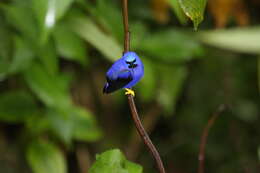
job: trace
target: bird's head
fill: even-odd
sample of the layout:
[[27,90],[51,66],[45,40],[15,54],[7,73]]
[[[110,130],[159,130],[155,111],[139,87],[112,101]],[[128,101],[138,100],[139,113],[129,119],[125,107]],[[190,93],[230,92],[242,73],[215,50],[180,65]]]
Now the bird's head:
[[123,56],[123,58],[125,62],[128,66],[130,68],[134,68],[138,66],[137,61],[138,57],[139,59],[138,55],[134,52],[126,52]]

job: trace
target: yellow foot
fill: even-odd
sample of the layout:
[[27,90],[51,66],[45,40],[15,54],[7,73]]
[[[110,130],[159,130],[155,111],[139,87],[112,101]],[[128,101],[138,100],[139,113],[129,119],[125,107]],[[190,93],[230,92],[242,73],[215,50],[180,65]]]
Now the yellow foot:
[[125,88],[126,92],[125,91],[125,95],[130,95],[135,96],[135,92],[132,90],[128,88]]

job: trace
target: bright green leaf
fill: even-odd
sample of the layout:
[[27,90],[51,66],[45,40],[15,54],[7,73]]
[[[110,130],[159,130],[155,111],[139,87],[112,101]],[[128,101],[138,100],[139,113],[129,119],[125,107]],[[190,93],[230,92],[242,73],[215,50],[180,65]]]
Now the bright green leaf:
[[24,122],[27,118],[36,114],[37,110],[34,98],[28,93],[24,91],[20,91],[18,90],[16,91],[12,91],[4,92],[6,93],[0,95],[0,121],[9,122]]
[[54,26],[56,23],[56,21],[60,19],[65,13],[68,9],[71,4],[74,0],[32,0],[32,1],[34,12],[38,21],[41,33],[41,42],[44,44],[47,39],[50,31]]
[[85,17],[86,18],[78,18],[73,20],[71,26],[72,26],[74,31],[81,37],[91,44],[96,48],[111,61],[114,61],[121,57],[122,53],[122,49],[120,45],[116,42],[114,38],[109,35],[107,35],[93,22],[89,19]]
[[60,24],[56,26],[54,30],[54,37],[57,49],[60,55],[65,58],[70,60],[74,60],[78,62],[83,65],[86,65],[86,46],[84,42],[73,32],[69,29],[67,25],[63,24]]
[[41,141],[34,142],[30,144],[27,150],[26,155],[28,161],[34,173],[66,173],[67,171],[65,158],[64,157],[60,150],[53,144],[43,140],[39,140]]
[[198,38],[204,43],[224,49],[225,49],[238,52],[247,53],[259,54],[260,52],[260,46],[259,42],[260,38],[260,27],[251,27],[249,28],[238,28],[222,30],[205,31],[198,34]]
[[186,15],[192,20],[194,24],[194,28],[197,29],[198,25],[200,24],[204,17],[204,12],[207,1],[208,0],[178,0],[180,6]]
[[90,169],[90,173],[142,173],[142,167],[134,163],[127,161],[122,153],[118,149],[114,149],[105,152],[101,154],[96,156],[96,161],[92,166]]

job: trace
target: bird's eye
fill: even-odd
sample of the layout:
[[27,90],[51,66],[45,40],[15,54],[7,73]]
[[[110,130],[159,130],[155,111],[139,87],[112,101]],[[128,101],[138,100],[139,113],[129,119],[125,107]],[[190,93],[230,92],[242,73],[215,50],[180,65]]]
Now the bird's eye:
[[132,60],[134,61],[126,61],[127,64],[134,64],[136,61],[136,59]]

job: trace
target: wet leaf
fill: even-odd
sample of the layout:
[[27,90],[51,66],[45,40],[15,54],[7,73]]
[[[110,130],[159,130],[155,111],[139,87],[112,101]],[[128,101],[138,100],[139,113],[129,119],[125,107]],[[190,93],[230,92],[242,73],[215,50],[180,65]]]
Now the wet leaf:
[[202,21],[204,17],[204,12],[207,1],[208,0],[178,0],[182,9],[187,16],[193,21],[194,25],[194,29],[197,30],[198,26]]
[[177,1],[179,0],[168,0],[169,5],[171,6],[176,16],[181,24],[183,25],[187,24],[188,20],[187,16],[185,14],[180,6],[179,2]]

